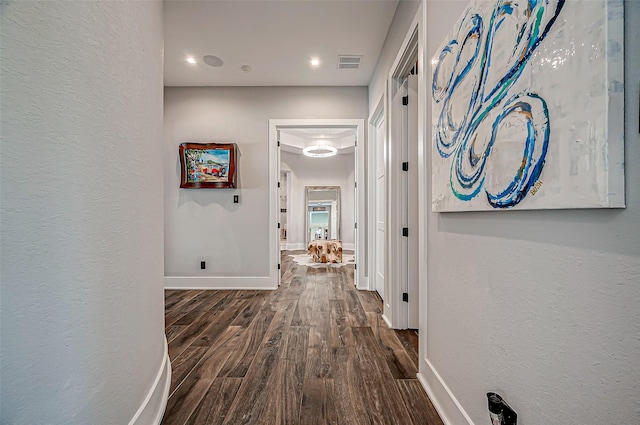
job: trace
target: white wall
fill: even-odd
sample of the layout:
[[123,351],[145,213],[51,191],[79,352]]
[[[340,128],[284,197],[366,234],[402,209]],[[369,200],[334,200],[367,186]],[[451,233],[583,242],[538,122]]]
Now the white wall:
[[[0,99],[2,111],[1,204],[1,374],[0,422],[7,425],[60,424],[128,424],[139,411],[142,415],[136,424],[152,424],[164,410],[163,389],[167,376],[164,333],[162,187],[158,182],[158,165],[163,161],[157,145],[162,136],[162,3],[158,2],[40,2],[6,1],[0,4],[2,83]],[[152,395],[153,406],[143,404],[147,395]]]
[[[420,371],[436,396],[436,403],[447,413],[452,424],[463,424],[467,421],[458,413],[441,384],[445,384],[475,424],[488,424],[486,391],[499,391],[517,412],[519,425],[545,424],[594,425],[607,423],[640,424],[640,249],[640,169],[634,166],[640,159],[640,138],[638,132],[638,107],[640,71],[640,51],[635,44],[640,38],[640,1],[625,1],[626,28],[626,100],[625,109],[627,205],[626,210],[575,210],[427,214],[428,278],[425,309],[428,315],[420,330],[421,339],[426,337],[427,352],[421,352]],[[467,2],[453,1],[427,1],[428,59],[432,56],[450,28],[461,14]],[[431,128],[430,106],[427,112],[427,128]],[[427,140],[427,164],[432,146]]]
[[281,169],[291,171],[291,179],[289,183],[291,187],[291,208],[288,212],[287,246],[292,245],[297,249],[306,249],[305,236],[305,186],[339,186],[341,194],[341,212],[340,229],[344,249],[354,249],[355,245],[354,234],[354,207],[355,158],[354,154],[337,155],[329,158],[311,158],[287,152],[281,152]]
[[[269,238],[268,142],[269,134],[269,119],[365,119],[367,114],[367,87],[214,87],[202,88],[168,87],[165,91],[164,189],[165,193],[165,270],[166,286],[231,287],[260,287],[263,277],[269,275],[268,253],[271,248]],[[238,175],[238,190],[205,190],[179,189],[179,170],[178,143],[186,140],[204,142],[236,142],[239,148]],[[207,270],[199,270],[199,258],[208,259]],[[240,204],[232,204],[233,193],[240,196]]]

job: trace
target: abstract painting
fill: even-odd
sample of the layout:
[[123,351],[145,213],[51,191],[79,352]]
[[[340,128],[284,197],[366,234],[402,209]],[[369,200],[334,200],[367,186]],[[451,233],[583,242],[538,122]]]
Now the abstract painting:
[[432,171],[432,211],[463,211],[529,209],[601,208],[624,207],[624,158],[623,109],[624,105],[623,52],[623,0],[473,0],[432,59],[432,114],[433,136]]
[[181,188],[236,188],[235,170],[236,166],[236,144],[202,143],[182,143],[179,148],[181,167]]

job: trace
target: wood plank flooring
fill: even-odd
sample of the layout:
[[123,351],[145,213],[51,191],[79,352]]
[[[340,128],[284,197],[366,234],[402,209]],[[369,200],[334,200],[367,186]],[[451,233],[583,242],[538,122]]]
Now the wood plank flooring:
[[381,317],[382,305],[377,294],[356,290],[353,284],[353,266],[311,268],[294,264],[291,257],[283,253],[281,286],[276,291],[165,291],[166,331],[172,368],[170,395],[162,425],[286,425],[344,424],[349,425],[443,425],[417,379],[417,335],[411,331],[395,331],[388,328]]

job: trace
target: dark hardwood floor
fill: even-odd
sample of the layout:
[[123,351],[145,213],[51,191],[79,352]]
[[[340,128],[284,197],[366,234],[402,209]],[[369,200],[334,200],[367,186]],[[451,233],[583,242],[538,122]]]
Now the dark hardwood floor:
[[382,302],[374,293],[357,291],[353,284],[353,266],[310,268],[293,263],[285,253],[282,259],[282,284],[276,291],[166,291],[166,330],[172,367],[171,391],[162,425],[247,424],[281,425],[288,424],[345,424],[442,425],[441,421],[417,379],[417,335],[411,331],[395,331],[388,328],[381,317]]

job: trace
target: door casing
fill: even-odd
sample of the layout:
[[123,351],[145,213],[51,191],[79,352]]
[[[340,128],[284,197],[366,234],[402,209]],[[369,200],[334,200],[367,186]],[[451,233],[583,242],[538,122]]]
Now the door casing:
[[279,268],[280,256],[280,248],[278,227],[279,211],[279,195],[278,184],[280,173],[279,128],[319,128],[323,127],[332,128],[356,128],[356,135],[355,175],[357,187],[355,202],[355,211],[356,223],[359,223],[355,230],[355,261],[357,268],[354,274],[354,283],[358,289],[369,289],[368,272],[365,266],[368,249],[365,242],[366,214],[365,192],[367,188],[366,179],[365,142],[364,131],[365,120],[361,119],[269,119],[269,185],[270,189],[269,202],[269,214],[271,250],[269,255],[270,261],[270,276],[275,284],[279,286],[280,278]]

